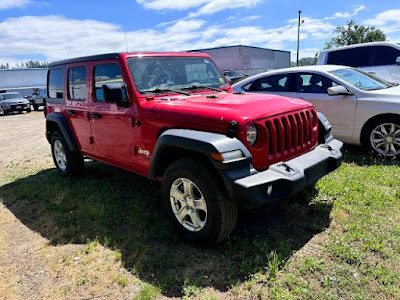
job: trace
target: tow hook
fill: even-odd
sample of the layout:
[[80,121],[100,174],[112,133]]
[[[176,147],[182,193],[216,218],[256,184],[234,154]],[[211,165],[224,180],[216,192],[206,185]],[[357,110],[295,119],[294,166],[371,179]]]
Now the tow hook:
[[291,173],[289,172],[294,172],[294,169],[289,166],[288,164],[284,163],[283,162],[280,166],[284,167],[286,172]]
[[325,144],[321,146],[321,147],[326,149],[330,151],[331,152],[333,152],[333,148],[329,145]]

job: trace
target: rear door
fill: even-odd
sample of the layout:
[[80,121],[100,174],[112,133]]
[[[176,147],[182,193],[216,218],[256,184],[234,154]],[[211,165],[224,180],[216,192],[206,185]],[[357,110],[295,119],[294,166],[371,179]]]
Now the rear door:
[[87,65],[81,64],[72,64],[67,66],[67,91],[66,112],[74,130],[81,149],[85,152],[92,152],[94,148],[91,128],[88,116],[90,111],[90,106],[88,84],[88,69]]
[[103,91],[103,85],[109,83],[120,83],[123,88],[124,97],[128,97],[126,90],[126,85],[121,70],[121,66],[117,60],[107,60],[91,64],[92,86],[92,107],[90,115],[91,125],[97,154],[104,159],[122,167],[130,165],[135,161],[133,117],[132,119],[131,108],[123,108],[116,105],[115,101],[105,102]]
[[274,94],[282,96],[290,97],[294,97],[295,86],[294,85],[295,81],[294,74],[288,73],[284,73],[280,74],[277,74],[264,77],[257,79],[241,88],[247,92],[266,93]]

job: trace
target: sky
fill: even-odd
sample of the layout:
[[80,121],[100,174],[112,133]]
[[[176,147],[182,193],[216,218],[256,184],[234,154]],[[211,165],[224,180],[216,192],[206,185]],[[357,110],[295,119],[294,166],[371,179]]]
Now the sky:
[[291,51],[292,60],[295,60],[297,43],[297,26],[298,10],[302,10],[302,19],[300,43],[300,57],[311,57],[324,48],[324,44],[333,36],[333,30],[339,25],[344,25],[348,20],[353,19],[360,24],[377,27],[386,33],[388,40],[400,43],[400,0],[346,0],[324,1],[272,0],[120,0],[116,1],[90,0],[0,0],[0,64],[8,63],[12,66],[29,59],[51,61],[79,56],[110,52],[139,51],[181,51],[239,44]]

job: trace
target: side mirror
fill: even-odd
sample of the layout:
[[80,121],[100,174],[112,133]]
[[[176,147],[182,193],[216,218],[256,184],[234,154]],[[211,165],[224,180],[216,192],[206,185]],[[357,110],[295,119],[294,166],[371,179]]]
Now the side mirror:
[[353,95],[348,89],[341,85],[336,85],[338,86],[331,87],[327,89],[328,93],[329,96],[346,95]]
[[108,83],[102,85],[103,93],[105,102],[110,103],[115,103],[119,107],[129,107],[129,102],[124,96],[123,89],[120,83]]
[[396,65],[399,66],[400,66],[400,56],[396,58]]

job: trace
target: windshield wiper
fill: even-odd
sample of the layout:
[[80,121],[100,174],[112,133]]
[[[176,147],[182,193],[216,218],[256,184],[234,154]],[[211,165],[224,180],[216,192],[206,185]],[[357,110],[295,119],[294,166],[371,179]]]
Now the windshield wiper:
[[181,89],[186,90],[195,89],[199,89],[201,88],[213,90],[219,92],[226,92],[226,91],[216,88],[205,85],[194,85],[190,86],[186,86],[181,88]]
[[190,96],[190,94],[179,90],[171,89],[165,89],[155,88],[157,89],[147,90],[143,90],[139,92],[144,93],[157,93],[172,92],[182,94],[188,96]]

